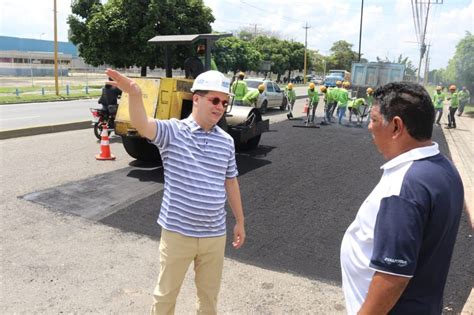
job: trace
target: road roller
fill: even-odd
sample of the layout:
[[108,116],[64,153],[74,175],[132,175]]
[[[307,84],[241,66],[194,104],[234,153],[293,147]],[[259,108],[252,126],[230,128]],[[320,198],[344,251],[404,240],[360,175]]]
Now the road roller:
[[[182,120],[191,114],[193,105],[191,88],[195,77],[201,72],[210,69],[210,52],[214,41],[222,37],[230,36],[233,34],[196,34],[194,35],[179,35],[157,36],[149,40],[149,42],[164,45],[166,77],[160,78],[135,78],[134,80],[140,87],[142,91],[144,104],[147,115],[156,119],[165,120],[174,118]],[[237,150],[251,150],[258,146],[262,133],[269,130],[269,120],[263,120],[260,112],[256,108],[244,106],[233,106],[231,100],[231,104],[217,125],[232,136]],[[158,148],[140,135],[130,122],[129,111],[129,100],[128,95],[124,93],[121,99],[115,121],[115,134],[122,136],[122,142],[127,153],[135,159],[143,161],[160,161],[160,154]],[[185,71],[187,78],[173,78],[171,74],[171,65],[170,61],[171,46],[183,44],[195,44],[204,43],[206,52],[203,65],[195,62],[185,62]]]

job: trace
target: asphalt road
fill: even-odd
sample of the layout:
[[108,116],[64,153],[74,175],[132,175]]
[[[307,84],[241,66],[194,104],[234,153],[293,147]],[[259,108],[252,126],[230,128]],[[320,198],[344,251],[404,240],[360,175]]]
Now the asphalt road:
[[[226,257],[239,262],[269,270],[297,275],[309,279],[340,286],[339,248],[344,232],[353,219],[359,206],[378,181],[381,174],[379,167],[385,162],[377,152],[366,129],[339,125],[323,126],[319,129],[293,128],[302,123],[299,119],[272,124],[271,131],[263,136],[260,147],[254,151],[237,153],[237,161],[240,174],[239,178],[246,216],[248,238],[245,246],[239,252],[227,247]],[[22,198],[62,212],[76,215],[127,233],[143,235],[159,241],[160,231],[155,222],[162,196],[163,180],[162,168],[158,165],[134,162],[125,168],[23,195]],[[472,247],[467,219],[464,215],[461,225],[445,296],[445,305],[456,312],[460,312],[473,284],[471,253]],[[438,142],[443,153],[449,154],[445,139],[440,129],[435,129],[434,140]],[[233,220],[229,210],[228,222],[229,240],[231,236]],[[142,186],[152,188],[145,191]]]
[[0,130],[4,130],[26,128],[40,126],[62,124],[72,122],[91,120],[92,116],[89,108],[99,108],[101,105],[97,103],[97,98],[92,99],[88,99],[69,101],[48,102],[34,103],[3,105],[0,106]]

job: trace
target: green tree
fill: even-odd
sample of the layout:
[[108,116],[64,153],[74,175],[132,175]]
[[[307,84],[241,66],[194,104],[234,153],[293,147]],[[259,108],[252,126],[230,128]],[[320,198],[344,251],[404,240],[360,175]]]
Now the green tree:
[[269,37],[260,35],[253,39],[251,43],[262,56],[263,61],[271,61],[271,69],[270,71],[277,74],[277,81],[281,81],[280,80],[281,75],[290,67],[290,55],[291,53],[289,45],[275,37]]
[[[79,54],[88,63],[95,66],[109,64],[115,67],[126,67],[137,66],[142,68],[141,75],[146,76],[146,67],[163,66],[163,49],[147,42],[156,35],[165,35],[207,33],[211,32],[211,24],[214,20],[211,10],[203,4],[203,0],[110,0],[102,5],[100,0],[75,0],[72,4],[72,14],[67,18],[71,31],[71,41],[78,46]],[[193,53],[193,48],[180,46],[172,56],[172,61],[174,66],[183,64],[185,57]],[[194,18],[199,15],[199,19]]]
[[245,71],[253,70],[257,72],[262,60],[262,56],[251,44],[236,37],[228,37],[219,40],[214,44],[213,55],[220,71],[226,72],[231,71],[235,74],[238,70]]
[[331,53],[328,60],[328,69],[339,69],[349,71],[351,71],[352,62],[359,60],[358,59],[358,53],[352,50],[353,45],[346,41],[341,40],[334,43],[330,49]]
[[448,64],[447,72],[449,76],[454,71],[455,81],[458,85],[462,86],[466,86],[470,91],[474,91],[474,35],[467,31],[466,30],[466,35],[457,45],[455,54]]

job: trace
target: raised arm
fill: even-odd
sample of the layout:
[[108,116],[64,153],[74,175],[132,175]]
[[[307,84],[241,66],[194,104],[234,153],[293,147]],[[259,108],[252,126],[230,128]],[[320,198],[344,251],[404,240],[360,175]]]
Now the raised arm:
[[155,139],[156,133],[156,123],[154,119],[146,115],[146,113],[143,102],[141,89],[133,80],[112,69],[107,69],[106,74],[114,80],[107,83],[117,87],[121,90],[129,95],[129,112],[132,126],[136,128],[141,135],[151,140]]

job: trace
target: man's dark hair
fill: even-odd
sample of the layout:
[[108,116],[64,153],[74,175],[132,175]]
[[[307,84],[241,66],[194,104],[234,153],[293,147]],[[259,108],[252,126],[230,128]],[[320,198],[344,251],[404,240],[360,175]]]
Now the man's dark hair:
[[431,139],[432,135],[435,113],[433,104],[429,95],[425,88],[418,84],[410,82],[393,82],[378,88],[374,91],[374,104],[380,106],[380,112],[386,121],[391,121],[395,116],[399,116],[404,123],[411,137],[420,141]]

